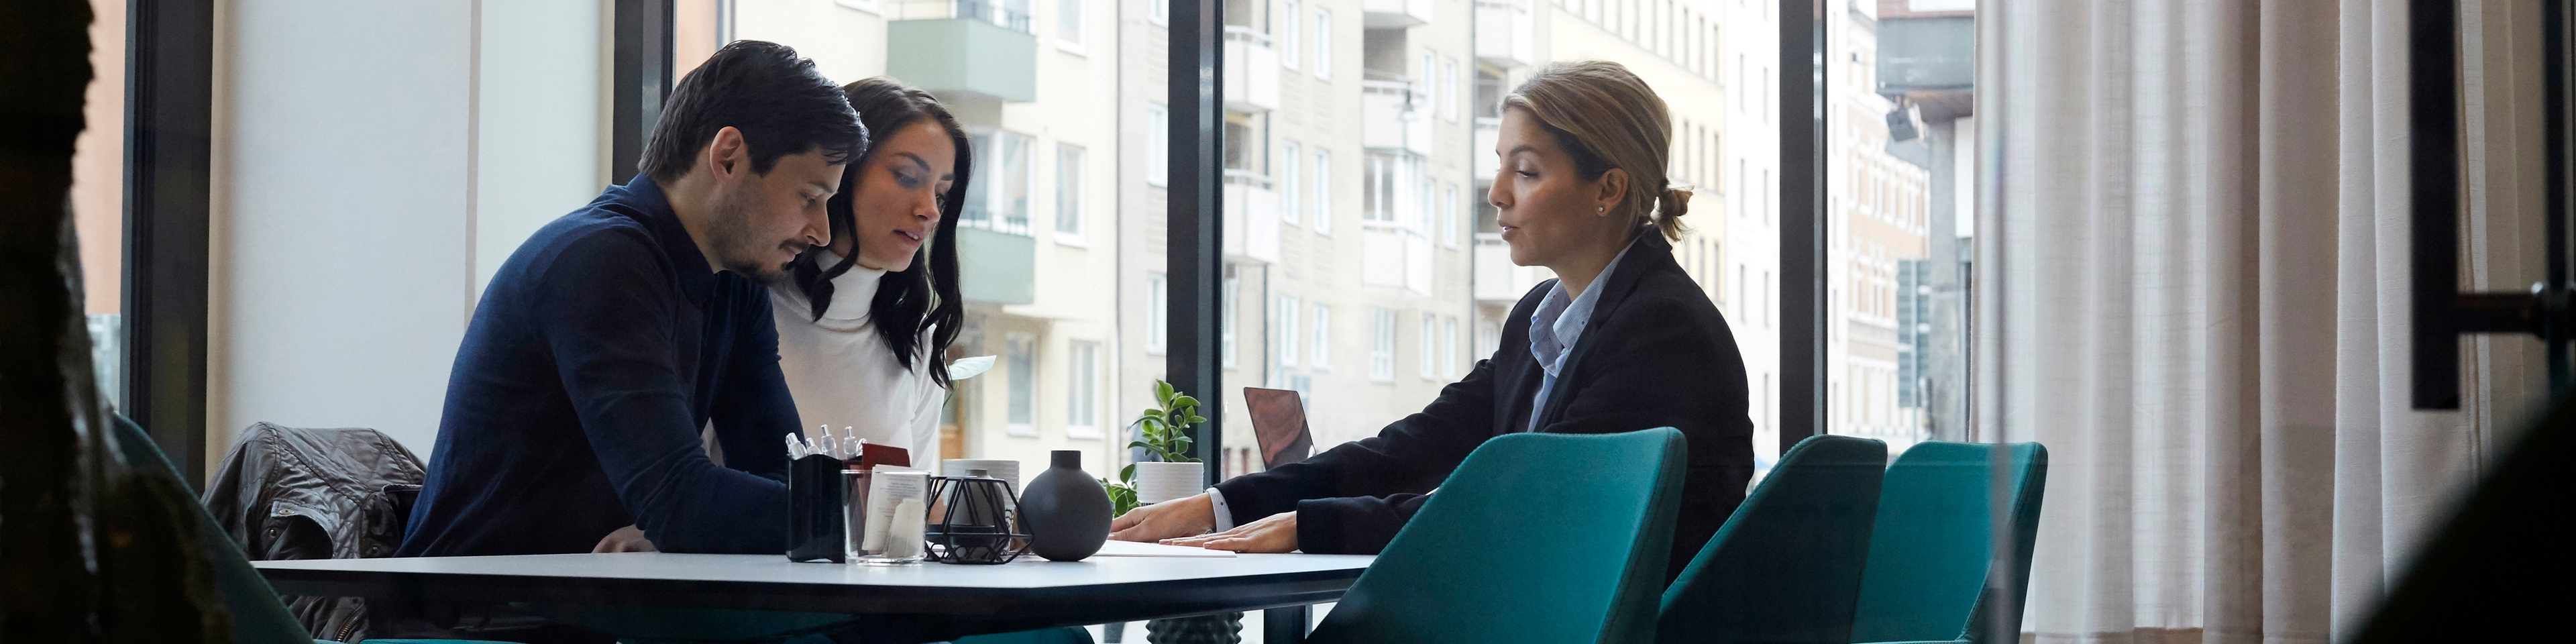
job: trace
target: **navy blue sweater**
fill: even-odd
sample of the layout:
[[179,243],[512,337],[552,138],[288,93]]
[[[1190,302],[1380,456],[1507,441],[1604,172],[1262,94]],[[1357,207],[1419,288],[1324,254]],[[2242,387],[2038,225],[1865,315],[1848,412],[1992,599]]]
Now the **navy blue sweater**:
[[[784,550],[786,511],[784,434],[798,432],[796,413],[777,361],[777,338],[765,287],[740,275],[713,272],[657,185],[641,175],[541,228],[514,252],[487,285],[453,365],[437,442],[398,557],[586,552],[612,530],[635,523],[661,551],[775,554]],[[711,421],[728,463],[719,467],[704,453],[699,432]]]

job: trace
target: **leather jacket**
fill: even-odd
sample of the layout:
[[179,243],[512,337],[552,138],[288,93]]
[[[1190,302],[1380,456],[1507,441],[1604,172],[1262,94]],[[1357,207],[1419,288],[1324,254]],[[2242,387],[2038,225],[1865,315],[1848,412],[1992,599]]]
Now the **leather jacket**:
[[[411,498],[415,497],[425,474],[419,459],[389,436],[369,428],[289,428],[262,421],[245,430],[207,488],[203,501],[222,527],[253,560],[325,559],[381,557],[390,554],[402,541]],[[353,643],[365,638],[365,608],[358,598],[287,597],[290,610],[317,637]]]

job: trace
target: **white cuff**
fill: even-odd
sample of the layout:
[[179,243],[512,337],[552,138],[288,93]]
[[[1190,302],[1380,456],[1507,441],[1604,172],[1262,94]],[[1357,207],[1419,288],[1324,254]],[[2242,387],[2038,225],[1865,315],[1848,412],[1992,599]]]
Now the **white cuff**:
[[1222,493],[1214,487],[1210,487],[1205,490],[1212,502],[1213,524],[1213,531],[1221,532],[1235,527],[1230,510]]

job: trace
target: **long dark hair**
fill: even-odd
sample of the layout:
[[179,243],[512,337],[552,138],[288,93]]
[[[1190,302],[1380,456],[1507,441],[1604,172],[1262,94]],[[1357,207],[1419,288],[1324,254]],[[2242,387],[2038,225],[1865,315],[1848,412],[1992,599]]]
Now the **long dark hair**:
[[[869,317],[901,366],[907,369],[924,368],[942,388],[950,385],[942,357],[962,327],[962,298],[960,294],[955,229],[971,178],[972,148],[957,120],[930,94],[885,77],[874,77],[844,85],[841,89],[868,129],[883,138],[915,123],[928,120],[943,128],[956,149],[954,182],[940,200],[940,220],[929,244],[917,250],[908,267],[887,272],[873,295]],[[861,171],[881,146],[873,146],[846,166],[841,190],[827,201],[827,216],[835,239],[849,234],[854,241],[852,251],[830,267],[820,267],[814,253],[800,254],[790,267],[791,278],[812,307],[813,319],[820,320],[830,304],[834,290],[832,280],[856,266],[858,254],[853,196],[859,189]],[[924,327],[935,327],[929,346],[930,365],[914,365]]]

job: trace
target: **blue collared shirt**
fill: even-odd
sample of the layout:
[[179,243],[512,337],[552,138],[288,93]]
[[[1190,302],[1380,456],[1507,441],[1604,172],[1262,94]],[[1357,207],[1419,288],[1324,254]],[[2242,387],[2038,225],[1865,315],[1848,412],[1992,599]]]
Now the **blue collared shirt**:
[[1569,297],[1562,279],[1556,282],[1532,316],[1528,331],[1531,353],[1545,373],[1533,399],[1527,431],[1537,431],[1546,400],[1559,376],[1568,354],[1586,328],[1600,297],[1601,287],[1616,270],[1628,251],[1623,249],[1580,294]]

